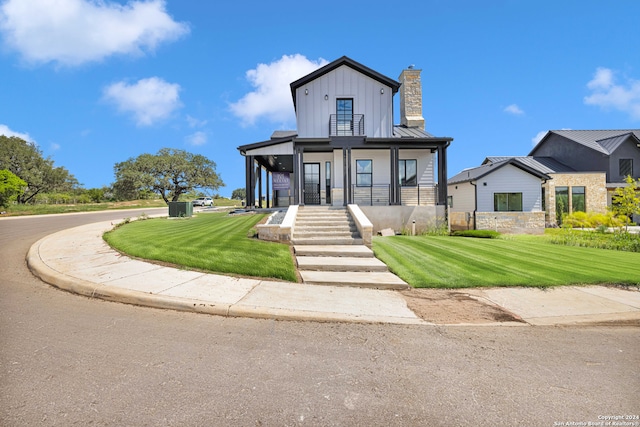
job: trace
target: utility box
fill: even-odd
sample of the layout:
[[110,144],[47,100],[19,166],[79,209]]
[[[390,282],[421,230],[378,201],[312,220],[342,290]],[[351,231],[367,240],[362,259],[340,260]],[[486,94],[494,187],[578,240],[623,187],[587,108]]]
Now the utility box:
[[191,202],[169,202],[168,206],[169,210],[169,217],[192,217],[193,211],[193,206]]

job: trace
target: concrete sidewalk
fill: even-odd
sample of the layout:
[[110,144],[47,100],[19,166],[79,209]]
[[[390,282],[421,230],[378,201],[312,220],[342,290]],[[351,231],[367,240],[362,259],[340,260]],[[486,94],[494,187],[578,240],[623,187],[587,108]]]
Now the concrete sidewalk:
[[[104,242],[101,235],[113,227],[112,222],[101,222],[65,230],[48,236],[33,244],[27,256],[29,268],[44,281],[61,289],[89,297],[144,306],[204,313],[224,316],[300,320],[431,325],[410,310],[401,294],[395,291],[332,286],[325,286],[231,277],[166,267],[121,256]],[[545,290],[521,288],[465,289],[473,298],[501,307],[534,325],[583,324],[603,322],[640,322],[640,292],[597,286],[585,287],[567,287]]]

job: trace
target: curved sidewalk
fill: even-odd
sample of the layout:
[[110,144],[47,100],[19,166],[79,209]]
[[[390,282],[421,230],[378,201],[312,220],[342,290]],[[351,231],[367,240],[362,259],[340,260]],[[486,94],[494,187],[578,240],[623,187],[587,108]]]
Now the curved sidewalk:
[[313,285],[231,277],[166,267],[129,258],[111,249],[102,238],[103,233],[113,228],[113,223],[106,221],[64,230],[45,237],[34,244],[27,255],[27,263],[32,272],[44,281],[61,289],[89,297],[144,306],[204,313],[224,316],[298,320],[333,321],[408,324],[428,324],[408,309],[405,301],[399,293],[393,291]]
[[[113,228],[113,222],[106,221],[68,229],[47,236],[34,244],[27,255],[27,263],[32,272],[44,281],[61,289],[89,297],[150,307],[187,311],[225,316],[296,320],[434,325],[423,320],[407,307],[407,303],[401,294],[395,291],[333,286],[325,286],[232,277],[166,267],[126,257],[111,249],[102,238],[103,233]],[[480,301],[499,306],[526,321],[517,325],[550,325],[607,323],[611,322],[640,324],[640,292],[601,286],[576,287],[572,286],[546,290],[527,288],[464,289],[465,293]]]

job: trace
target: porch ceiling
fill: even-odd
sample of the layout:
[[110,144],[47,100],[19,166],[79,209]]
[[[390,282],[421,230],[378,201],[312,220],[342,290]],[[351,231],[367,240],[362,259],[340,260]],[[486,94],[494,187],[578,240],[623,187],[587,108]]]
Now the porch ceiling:
[[255,156],[255,160],[259,162],[261,165],[271,172],[293,172],[293,155],[264,155],[260,156]]

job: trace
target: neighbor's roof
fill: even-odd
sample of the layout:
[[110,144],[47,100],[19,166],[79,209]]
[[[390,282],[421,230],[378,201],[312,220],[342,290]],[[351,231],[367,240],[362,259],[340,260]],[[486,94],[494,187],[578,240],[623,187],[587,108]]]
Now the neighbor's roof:
[[533,155],[538,147],[552,134],[557,134],[596,151],[609,155],[619,147],[619,145],[630,137],[634,139],[636,143],[640,143],[640,129],[629,129],[625,130],[550,130],[528,155]]
[[296,89],[334,70],[339,67],[344,65],[349,67],[392,88],[392,93],[394,94],[398,91],[401,84],[397,81],[381,74],[376,71],[345,56],[342,57],[326,65],[303,77],[291,83],[290,86],[293,98],[294,108],[296,107]]
[[541,179],[550,179],[549,176],[523,163],[515,158],[508,158],[508,159],[493,163],[488,163],[478,167],[464,170],[451,178],[446,183],[451,184],[474,181],[479,179],[507,165],[511,165],[517,167],[525,172],[540,178]]
[[544,174],[555,173],[565,173],[574,172],[576,170],[562,163],[551,157],[525,156],[490,156],[485,159],[482,164],[495,163],[511,159],[515,159],[524,164]]

